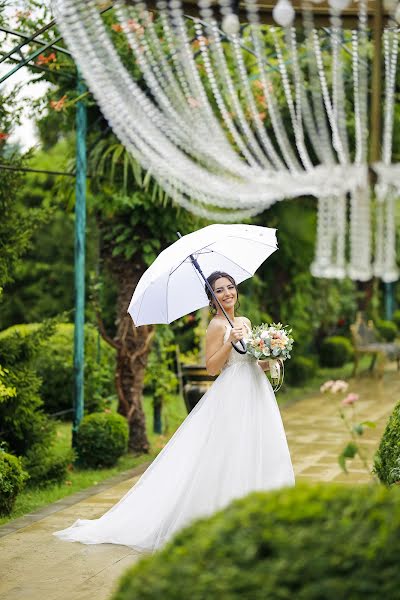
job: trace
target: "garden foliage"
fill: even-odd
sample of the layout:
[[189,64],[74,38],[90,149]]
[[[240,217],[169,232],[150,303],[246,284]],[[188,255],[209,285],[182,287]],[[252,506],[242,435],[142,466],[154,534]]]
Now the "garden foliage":
[[354,354],[354,350],[350,340],[342,336],[332,336],[324,339],[321,346],[320,353],[320,365],[326,367],[340,367],[344,365],[352,359]]
[[20,461],[17,457],[0,450],[0,517],[11,513],[18,494],[23,488],[28,475],[23,469]]
[[76,448],[79,465],[88,468],[110,467],[114,465],[117,461],[128,449],[128,425],[126,419],[118,414],[107,412],[93,413],[85,417],[82,421],[77,432],[77,443]]
[[374,466],[374,470],[383,484],[390,485],[400,481],[400,402],[395,407],[393,412],[389,419],[380,442],[378,450],[375,457]]
[[284,489],[271,493],[255,493],[230,505],[226,510],[199,521],[181,532],[163,550],[139,562],[124,575],[112,600],[175,600],[234,599],[263,600],[268,599],[325,600],[379,598],[398,598],[400,583],[397,554],[400,549],[400,494],[398,490],[387,490],[381,486],[349,488],[332,484],[309,486],[303,484],[291,489]]
[[398,332],[397,326],[396,326],[395,322],[390,321],[386,320],[377,320],[374,324],[380,335],[383,341],[391,342],[395,340],[397,336]]
[[[72,411],[74,371],[73,366],[73,346],[74,326],[70,323],[60,323],[56,325],[54,333],[40,345],[32,363],[42,381],[40,392],[45,411],[50,414],[66,411],[64,418],[71,419]],[[114,391],[114,377],[115,351],[100,338],[96,328],[89,324],[85,324],[85,411],[89,413],[101,410],[106,407],[106,400]],[[39,324],[16,325],[0,333],[0,339],[18,332],[23,336],[38,329]]]
[[290,360],[285,363],[285,380],[288,384],[299,386],[305,383],[315,375],[317,368],[316,362],[313,358],[305,356],[295,356]]
[[54,454],[53,445],[55,434],[55,425],[43,411],[43,404],[40,394],[41,381],[36,372],[34,361],[41,344],[54,332],[54,325],[46,323],[34,332],[28,335],[22,336],[18,333],[0,338],[0,362],[4,367],[3,384],[8,388],[14,390],[13,394],[0,397],[0,415],[1,431],[0,436],[3,447],[6,451],[20,457],[24,468],[29,474],[29,485],[46,485],[48,475],[51,480],[61,482],[65,478],[67,466],[71,459],[71,455],[60,456]]

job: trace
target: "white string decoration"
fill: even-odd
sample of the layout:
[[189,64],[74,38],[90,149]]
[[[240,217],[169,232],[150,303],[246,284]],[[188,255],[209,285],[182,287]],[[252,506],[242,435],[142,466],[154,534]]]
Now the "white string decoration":
[[[368,31],[367,0],[358,0],[358,27],[350,31],[343,31],[341,13],[348,1],[330,0],[331,28],[316,30],[310,5],[303,6],[303,32],[292,26],[294,13],[289,0],[281,1],[275,12],[283,29],[261,24],[256,0],[245,0],[246,24],[240,23],[229,0],[219,0],[220,23],[213,0],[198,0],[198,18],[185,18],[181,0],[156,0],[157,13],[152,13],[141,0],[115,2],[115,31],[124,38],[131,57],[122,59],[100,14],[98,0],[52,0],[58,25],[98,104],[115,133],[136,160],[143,166],[177,203],[193,213],[212,220],[229,222],[241,220],[262,212],[277,201],[311,194],[318,199],[318,220],[316,250],[311,272],[318,276],[367,280],[374,274],[387,281],[396,279],[394,211],[396,198],[400,188],[400,169],[391,164],[395,86],[397,69],[398,33],[395,29],[385,30],[383,41],[385,61],[385,97],[381,163],[374,165],[378,178],[374,261],[372,268],[371,207],[368,167],[368,93],[370,62]],[[135,81],[128,61],[140,68],[144,82]],[[354,137],[346,130],[350,110],[354,117]]]

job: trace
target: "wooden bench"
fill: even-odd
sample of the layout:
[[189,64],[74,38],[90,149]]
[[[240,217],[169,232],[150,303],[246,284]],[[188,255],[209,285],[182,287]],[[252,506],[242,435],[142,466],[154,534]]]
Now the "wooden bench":
[[352,334],[354,347],[354,366],[352,376],[356,375],[360,359],[362,355],[368,354],[372,356],[371,364],[368,370],[372,373],[376,364],[378,367],[378,372],[379,376],[383,376],[384,367],[387,359],[397,361],[397,369],[400,370],[400,344],[396,342],[383,342],[381,341],[372,321],[366,322],[361,312],[359,312],[355,322],[350,328]]

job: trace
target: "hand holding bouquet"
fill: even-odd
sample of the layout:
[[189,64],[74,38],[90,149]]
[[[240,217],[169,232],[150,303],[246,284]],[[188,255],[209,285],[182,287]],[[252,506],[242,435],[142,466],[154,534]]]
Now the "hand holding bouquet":
[[291,357],[290,352],[292,349],[294,340],[291,336],[292,329],[279,323],[277,324],[274,323],[270,324],[262,324],[253,328],[250,337],[247,342],[247,352],[259,360],[269,360],[270,364],[270,373],[276,387],[275,391],[283,384],[283,368],[281,373],[280,365],[278,361],[282,361],[282,368],[285,360]]

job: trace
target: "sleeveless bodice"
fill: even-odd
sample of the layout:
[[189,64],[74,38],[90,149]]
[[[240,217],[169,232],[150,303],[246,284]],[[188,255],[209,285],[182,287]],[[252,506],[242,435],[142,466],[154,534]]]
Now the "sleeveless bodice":
[[[243,354],[238,353],[233,347],[228,358],[225,364],[221,370],[222,371],[232,366],[237,364],[250,363],[254,364],[256,359],[247,353]],[[226,325],[226,331],[224,337],[224,343],[226,342],[229,336],[230,332],[232,328],[227,322]],[[248,326],[244,321],[243,324],[247,330],[250,331]],[[244,341],[246,342],[248,338],[244,335]]]

